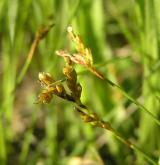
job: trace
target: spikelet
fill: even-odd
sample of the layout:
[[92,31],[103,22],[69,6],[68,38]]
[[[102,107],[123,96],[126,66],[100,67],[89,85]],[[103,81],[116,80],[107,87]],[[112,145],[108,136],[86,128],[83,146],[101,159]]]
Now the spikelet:
[[96,69],[93,65],[93,58],[92,54],[91,49],[86,47],[80,37],[81,36],[76,35],[74,32],[72,27],[70,25],[67,29],[67,31],[69,35],[69,37],[74,44],[75,44],[76,50],[78,52],[76,52],[72,54],[70,53],[66,50],[60,50],[56,51],[56,54],[64,58],[66,58],[66,57],[70,59],[73,63],[79,64],[85,67],[86,68],[95,75],[101,79],[104,79],[104,76],[98,71]]

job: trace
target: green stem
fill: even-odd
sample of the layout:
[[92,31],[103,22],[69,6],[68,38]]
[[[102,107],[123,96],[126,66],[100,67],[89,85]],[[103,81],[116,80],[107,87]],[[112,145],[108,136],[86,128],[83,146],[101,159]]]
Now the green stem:
[[16,85],[19,85],[23,79],[32,61],[34,55],[38,46],[40,41],[46,36],[49,31],[54,25],[55,24],[52,24],[47,27],[42,27],[38,29],[36,36],[32,44],[29,52],[25,63],[19,75],[18,76],[17,80]]
[[31,47],[26,60],[24,65],[19,75],[18,76],[17,80],[16,85],[19,85],[23,79],[23,78],[25,75],[31,63],[33,57],[40,41],[40,39],[39,38],[35,38],[35,39]]
[[129,141],[123,138],[117,131],[113,129],[113,130],[110,131],[113,132],[113,133],[120,141],[128,146],[135,151],[139,152],[142,156],[146,158],[151,164],[155,165],[158,164],[154,161],[156,160],[154,160],[148,155],[138,147],[137,146],[133,144]]
[[49,85],[49,87],[52,87],[63,82],[67,80],[67,78],[63,78],[63,79],[58,80]]
[[[75,110],[79,113],[80,113],[81,116],[84,122],[90,123],[96,126],[107,130],[111,132],[115,135],[118,140],[119,140],[124,144],[135,151],[139,152],[142,156],[148,160],[151,164],[156,165],[156,164],[155,160],[154,160],[142,150],[135,145],[133,144],[128,140],[123,137],[118,131],[113,128],[109,122],[106,122],[102,120],[95,114],[94,115],[94,116],[88,113],[88,111],[86,108],[83,108],[78,105],[76,105]],[[84,111],[84,109],[87,110],[87,112]]]
[[147,114],[160,126],[160,121],[155,117],[157,116],[155,116],[145,107],[135,99],[128,94],[122,87],[116,84],[107,78],[103,76],[103,74],[98,71],[93,67],[87,67],[87,69],[97,77],[100,78],[100,79],[105,81],[110,85],[117,88],[118,89],[123,93],[125,97],[129,99],[130,101],[136,105],[143,111]]
[[151,158],[139,148],[135,145],[133,143],[131,146],[132,149],[138,152],[152,164],[154,165],[158,165],[156,164],[158,163]]
[[155,117],[157,116],[155,116],[145,107],[135,99],[129,95],[126,91],[123,90],[125,89],[121,89],[123,88],[113,82],[106,78],[103,79],[112,86],[118,88],[126,97],[127,98],[133,103],[136,105],[142,110],[146,113],[160,126],[160,121]]

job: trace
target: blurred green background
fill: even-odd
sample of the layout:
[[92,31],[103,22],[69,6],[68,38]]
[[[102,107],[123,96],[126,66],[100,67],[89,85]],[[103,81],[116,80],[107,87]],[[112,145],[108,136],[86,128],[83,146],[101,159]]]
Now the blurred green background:
[[[47,0],[0,0],[0,94],[0,164],[53,165],[103,165],[148,165],[149,163],[140,155],[130,149],[119,141],[109,132],[92,126],[83,122],[77,113],[73,111],[73,105],[59,98],[55,97],[51,103],[47,105],[40,105],[34,104],[41,89],[37,81],[39,72],[49,72],[57,79],[63,78],[62,71],[64,64],[62,59],[54,54],[56,49],[70,48],[69,41],[66,32],[67,25],[72,25],[75,32],[81,35],[85,44],[92,49],[95,64],[99,65],[98,69],[107,77],[123,87],[126,92],[138,100],[152,113],[160,118],[160,11],[160,0]],[[160,154],[160,129],[152,119],[148,115],[141,111],[118,91],[87,72],[80,74],[78,80],[81,84],[83,89],[82,94],[82,101],[92,112],[96,112],[102,119],[111,123],[113,127],[121,133],[124,137],[129,139],[157,162]],[[17,79],[23,67],[37,30],[42,25],[46,26],[53,22],[55,25],[48,34],[40,43],[30,65],[19,86],[16,85]],[[85,70],[78,66],[76,68],[78,72]]]

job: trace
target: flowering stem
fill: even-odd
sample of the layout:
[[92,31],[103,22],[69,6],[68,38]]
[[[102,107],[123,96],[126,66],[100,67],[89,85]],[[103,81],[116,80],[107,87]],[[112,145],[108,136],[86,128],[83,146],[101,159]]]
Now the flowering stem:
[[139,152],[142,156],[146,158],[151,164],[156,165],[157,163],[148,155],[138,147],[129,141],[123,138],[116,130],[112,130],[112,132],[121,142],[125,144],[129,147],[135,151]]
[[84,122],[90,123],[95,126],[105,129],[111,132],[115,135],[117,139],[121,141],[123,144],[127,145],[127,146],[135,151],[139,152],[142,155],[148,160],[151,164],[156,165],[155,159],[154,161],[149,155],[148,155],[143,151],[131,142],[123,137],[120,133],[113,128],[109,122],[106,122],[100,119],[95,113],[93,114],[88,114],[90,113],[83,111],[85,110],[81,110],[84,108],[79,107],[81,106],[76,105],[75,110],[79,113],[81,117]]
[[96,76],[101,79],[105,81],[110,85],[113,87],[115,87],[121,91],[124,95],[124,96],[130,100],[130,101],[136,105],[147,114],[160,126],[160,122],[156,117],[155,115],[154,115],[145,107],[139,102],[128,94],[122,87],[108,79],[109,78],[104,77],[102,73],[98,72],[94,67],[88,67],[90,68],[86,68]]
[[157,116],[155,116],[145,107],[135,99],[128,94],[122,87],[118,85],[106,78],[103,79],[112,86],[118,88],[124,95],[126,97],[133,103],[136,105],[142,110],[146,113],[160,126],[160,121],[155,117]]

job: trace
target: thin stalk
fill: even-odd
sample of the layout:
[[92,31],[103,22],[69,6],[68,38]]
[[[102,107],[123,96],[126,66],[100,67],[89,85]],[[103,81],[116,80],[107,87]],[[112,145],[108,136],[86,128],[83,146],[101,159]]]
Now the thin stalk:
[[124,95],[126,98],[127,98],[133,103],[147,114],[160,126],[160,121],[155,117],[157,116],[155,116],[145,107],[139,102],[128,94],[122,87],[118,85],[106,78],[104,80],[108,83],[114,87],[115,87],[121,91]]
[[155,165],[158,164],[154,161],[156,160],[154,160],[142,150],[138,147],[132,143],[128,140],[124,139],[116,130],[112,130],[112,133],[123,143],[127,145],[127,146],[135,151],[137,151],[139,153],[151,163],[151,164]]
[[131,147],[131,148],[139,153],[145,158],[152,164],[157,165],[157,162],[155,161],[151,158],[138,147],[136,145],[132,144]]
[[35,38],[32,44],[29,52],[27,56],[27,58],[23,67],[17,79],[17,80],[16,84],[19,85],[23,79],[23,78],[25,75],[29,67],[33,57],[35,53],[40,41],[46,36],[49,31],[53,26],[53,24],[51,24],[51,25],[47,27],[43,27],[38,30]]
[[56,81],[53,83],[48,86],[50,87],[54,87],[54,86],[63,82],[67,80],[67,78],[62,78],[64,79],[61,79],[57,81]]
[[[131,56],[128,56],[124,57],[119,57],[113,58],[103,62],[95,64],[94,66],[93,64],[94,68],[102,68],[106,66],[107,65],[111,64],[112,63],[119,62],[123,60],[126,60],[131,59]],[[79,74],[77,75],[82,74],[86,72],[88,71],[85,69],[83,70],[77,73]]]
[[131,57],[129,54],[128,56],[122,57],[120,57],[112,58],[108,60],[94,65],[95,68],[100,68],[105,66],[109,64],[112,64],[113,63],[122,61],[131,59]]
[[155,117],[157,116],[155,116],[145,107],[135,99],[128,94],[122,87],[108,79],[109,78],[104,77],[102,73],[98,72],[94,67],[88,67],[87,69],[94,74],[94,75],[103,80],[113,87],[115,87],[121,91],[126,98],[127,98],[138,107],[147,114],[160,126],[160,121]]
[[131,142],[123,137],[120,133],[113,128],[109,122],[106,122],[100,119],[97,115],[97,114],[93,113],[95,114],[89,114],[89,113],[84,111],[80,106],[76,105],[75,110],[80,114],[83,121],[89,123],[90,123],[95,126],[105,129],[113,133],[117,139],[121,141],[124,144],[135,151],[138,152],[152,164],[154,165],[158,164],[153,159],[142,150]]

